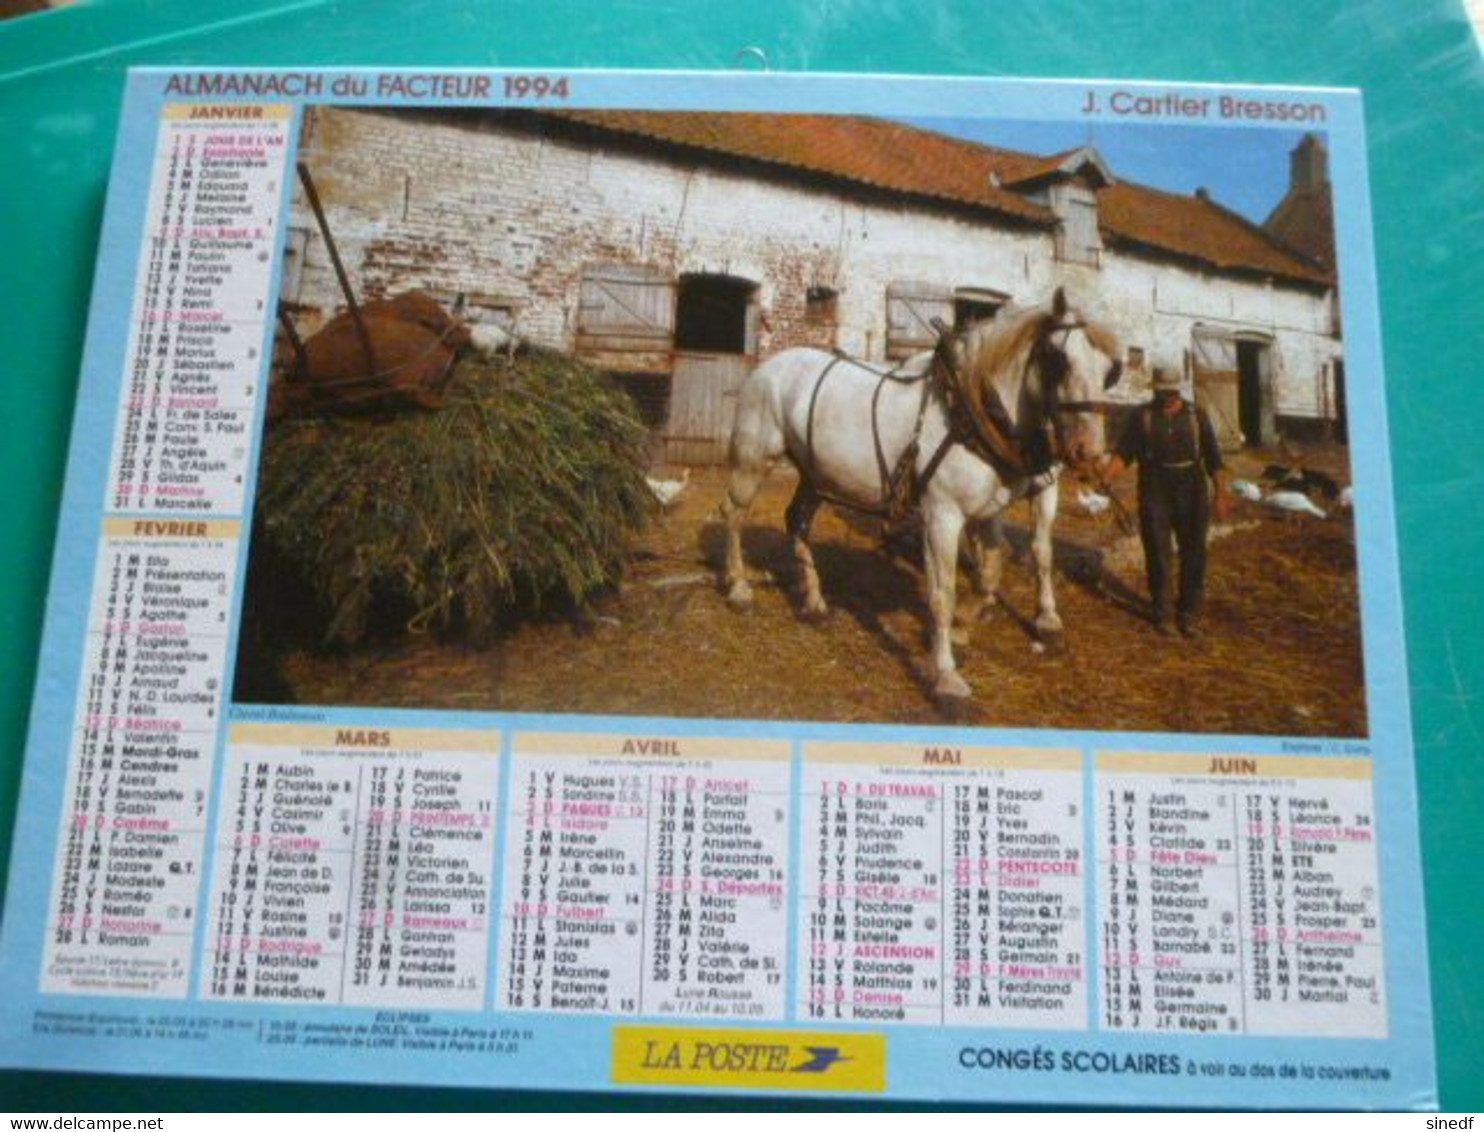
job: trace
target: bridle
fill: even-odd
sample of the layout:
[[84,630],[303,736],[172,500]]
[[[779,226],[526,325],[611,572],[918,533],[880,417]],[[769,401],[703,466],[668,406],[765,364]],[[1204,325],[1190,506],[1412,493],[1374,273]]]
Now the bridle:
[[[1090,400],[1062,401],[1058,391],[1065,374],[1065,347],[1072,331],[1087,328],[1089,324],[1082,319],[1054,324],[1046,330],[1027,365],[1028,369],[1032,362],[1038,361],[1043,380],[1051,368],[1049,387],[1043,396],[1044,402],[1042,408],[1046,415],[1091,413],[1106,415],[1118,406],[1113,402]],[[1112,388],[1121,379],[1122,363],[1116,360],[1104,378],[1103,386],[1105,390]],[[1055,345],[1052,340],[1056,334],[1064,334],[1061,345]]]
[[[1042,330],[1025,360],[1021,388],[1033,388],[1038,413],[1051,457],[1056,462],[1072,462],[1066,440],[1067,416],[1088,413],[1107,414],[1115,407],[1112,403],[1090,400],[1062,401],[1060,390],[1068,369],[1066,345],[1071,333],[1088,328],[1087,321],[1074,319],[1050,324]],[[961,404],[958,416],[967,416],[967,421],[950,430],[980,456],[1020,474],[1027,470],[1026,434],[1004,433],[993,424],[987,405],[979,413]],[[966,335],[947,326],[940,318],[931,321],[939,336],[933,366],[958,401],[965,402],[971,394],[960,385],[956,359],[966,350]],[[1121,363],[1115,360],[1104,379],[1104,389],[1111,388],[1121,377]]]

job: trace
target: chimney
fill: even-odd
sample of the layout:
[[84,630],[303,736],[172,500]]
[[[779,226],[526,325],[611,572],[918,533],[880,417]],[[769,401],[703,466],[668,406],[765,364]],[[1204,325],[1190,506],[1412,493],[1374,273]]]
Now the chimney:
[[1310,192],[1322,189],[1328,184],[1327,161],[1327,148],[1316,134],[1306,134],[1290,154],[1290,187],[1292,192]]
[[1196,198],[1204,202],[1209,202],[1211,198],[1209,189],[1204,186],[1196,187],[1194,194]]

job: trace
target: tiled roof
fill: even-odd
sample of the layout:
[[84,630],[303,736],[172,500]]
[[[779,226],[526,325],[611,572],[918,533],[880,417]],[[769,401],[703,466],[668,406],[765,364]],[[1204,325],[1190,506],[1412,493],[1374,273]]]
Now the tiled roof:
[[[1049,227],[1056,222],[1051,210],[1002,186],[1032,182],[1056,170],[1076,149],[1048,156],[1001,149],[881,119],[836,115],[579,110],[551,112],[548,116],[586,127],[805,172],[898,193],[984,210],[1023,223]],[[1099,190],[1099,222],[1106,241],[1138,251],[1174,256],[1215,270],[1262,274],[1324,287],[1331,282],[1331,273],[1256,225],[1206,198],[1181,196],[1122,180]]]
[[881,189],[986,209],[1020,220],[1049,226],[1055,220],[1049,210],[992,184],[991,175],[1004,161],[1013,164],[1041,161],[1028,155],[1014,154],[879,119],[832,115],[785,115],[739,112],[722,113],[614,111],[561,111],[554,115],[564,120],[645,137],[658,141],[838,178]]
[[1255,224],[1211,201],[1195,196],[1184,196],[1122,181],[1099,193],[1099,215],[1104,237],[1114,244],[1130,244],[1187,258],[1217,270],[1231,270],[1282,277],[1316,285],[1328,285],[1331,276],[1322,267],[1299,256]]
[[1069,159],[1083,150],[1079,147],[1044,157],[1011,153],[1007,151],[996,151],[995,170],[1002,184],[1008,186],[1026,186],[1063,171]]

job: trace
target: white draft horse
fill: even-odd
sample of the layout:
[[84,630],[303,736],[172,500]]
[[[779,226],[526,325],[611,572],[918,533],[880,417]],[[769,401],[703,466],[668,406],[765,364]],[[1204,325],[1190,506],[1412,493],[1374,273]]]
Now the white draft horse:
[[[783,457],[795,465],[801,480],[786,517],[803,589],[803,614],[817,617],[827,612],[808,539],[813,517],[824,500],[878,514],[891,506],[899,468],[922,520],[936,697],[965,698],[972,692],[957,671],[952,642],[960,538],[969,524],[982,592],[993,596],[998,586],[1002,553],[997,536],[988,545],[973,536],[973,525],[998,515],[1015,500],[1031,493],[1034,522],[1032,549],[1038,576],[1037,632],[1056,635],[1061,629],[1052,582],[1052,530],[1058,507],[1057,461],[1080,466],[1102,455],[1105,436],[1094,393],[1117,384],[1121,370],[1119,347],[1110,333],[1077,317],[1059,288],[1048,307],[1006,309],[888,373],[816,348],[786,349],[759,366],[742,385],[730,446],[731,476],[722,509],[727,528],[726,583],[730,603],[744,609],[752,600],[741,551],[742,520],[771,468]],[[1001,421],[1013,455],[1042,450],[1039,473],[1029,460],[1018,470],[983,443],[987,421]]]

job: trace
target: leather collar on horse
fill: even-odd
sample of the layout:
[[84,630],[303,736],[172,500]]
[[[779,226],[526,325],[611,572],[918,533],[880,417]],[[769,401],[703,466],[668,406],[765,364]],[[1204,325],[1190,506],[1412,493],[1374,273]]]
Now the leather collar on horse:
[[1000,398],[991,391],[986,398],[965,387],[959,363],[965,336],[935,317],[931,323],[939,335],[933,363],[947,402],[948,433],[918,478],[917,494],[924,490],[953,446],[960,444],[993,467],[1008,481],[1027,481],[1033,493],[1045,487],[1054,476],[1061,447],[1061,413],[1101,411],[1095,402],[1061,402],[1058,395],[1066,360],[1053,338],[1087,326],[1085,322],[1052,320],[1040,334],[1025,363],[1025,377],[1034,369],[1040,386],[1039,419],[1029,422],[1029,427],[1017,426]]

